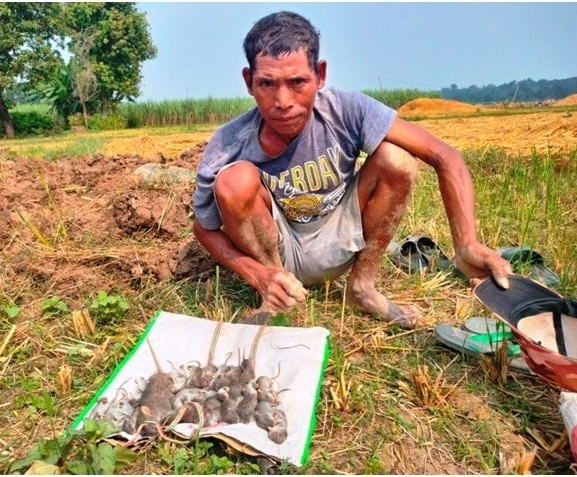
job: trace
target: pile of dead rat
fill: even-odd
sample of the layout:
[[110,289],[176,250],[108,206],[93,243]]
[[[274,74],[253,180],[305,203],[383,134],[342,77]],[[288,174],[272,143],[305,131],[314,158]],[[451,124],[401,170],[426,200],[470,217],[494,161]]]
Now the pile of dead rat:
[[238,365],[216,365],[211,363],[203,366],[197,361],[175,366],[168,372],[162,371],[152,351],[158,371],[147,377],[135,377],[135,390],[131,393],[121,386],[112,400],[101,396],[88,416],[91,420],[108,420],[117,428],[136,437],[150,437],[158,435],[167,438],[165,431],[180,423],[191,423],[197,425],[198,431],[214,426],[239,423],[258,426],[266,431],[270,440],[277,444],[283,443],[287,437],[287,422],[286,415],[281,406],[280,393],[276,380],[280,372],[280,362],[277,376],[255,376],[254,360],[249,358],[239,359]]

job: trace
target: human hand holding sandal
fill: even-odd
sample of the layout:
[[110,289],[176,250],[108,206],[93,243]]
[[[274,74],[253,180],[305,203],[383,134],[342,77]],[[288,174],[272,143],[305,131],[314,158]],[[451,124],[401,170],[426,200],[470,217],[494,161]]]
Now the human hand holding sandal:
[[501,257],[494,251],[479,242],[474,242],[458,249],[454,260],[458,269],[469,278],[471,282],[471,286],[474,286],[482,279],[492,276],[496,283],[504,289],[509,288],[509,284],[508,275],[512,273],[512,268],[511,263]]

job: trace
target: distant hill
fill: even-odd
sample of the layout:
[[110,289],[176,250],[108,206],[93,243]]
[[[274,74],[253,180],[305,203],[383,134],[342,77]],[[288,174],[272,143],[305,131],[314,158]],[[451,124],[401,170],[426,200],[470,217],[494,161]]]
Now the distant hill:
[[544,102],[562,99],[573,94],[577,93],[577,76],[572,78],[553,80],[540,80],[536,81],[529,79],[518,81],[513,81],[496,86],[492,84],[481,87],[474,85],[464,88],[458,88],[456,84],[452,84],[449,88],[442,88],[440,92],[442,98],[476,104],[481,103],[510,102]]

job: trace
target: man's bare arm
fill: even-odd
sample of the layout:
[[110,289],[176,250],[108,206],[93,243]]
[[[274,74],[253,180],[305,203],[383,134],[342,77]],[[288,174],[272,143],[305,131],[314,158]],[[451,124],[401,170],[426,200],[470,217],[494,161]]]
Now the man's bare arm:
[[474,187],[470,173],[459,151],[444,142],[426,130],[417,125],[397,118],[386,138],[386,139],[408,151],[436,170],[440,192],[449,223],[455,249],[457,266],[470,278],[487,276],[490,272],[503,287],[508,288],[508,282],[506,275],[511,272],[510,263],[500,257],[493,251],[478,241],[475,220],[475,210]]
[[266,266],[239,250],[222,230],[207,230],[195,219],[193,223],[193,229],[195,237],[207,250],[215,260],[233,272],[245,281],[261,295],[263,302],[261,306],[261,310],[273,312],[289,308],[306,299],[307,292],[300,282],[290,273],[282,269],[273,269]]

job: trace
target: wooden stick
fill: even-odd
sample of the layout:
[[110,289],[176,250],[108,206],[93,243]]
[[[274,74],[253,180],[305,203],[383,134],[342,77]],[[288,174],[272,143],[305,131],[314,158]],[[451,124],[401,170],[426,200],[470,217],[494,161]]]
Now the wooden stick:
[[0,347],[0,356],[1,356],[9,341],[16,330],[16,326],[14,323],[11,328]]

